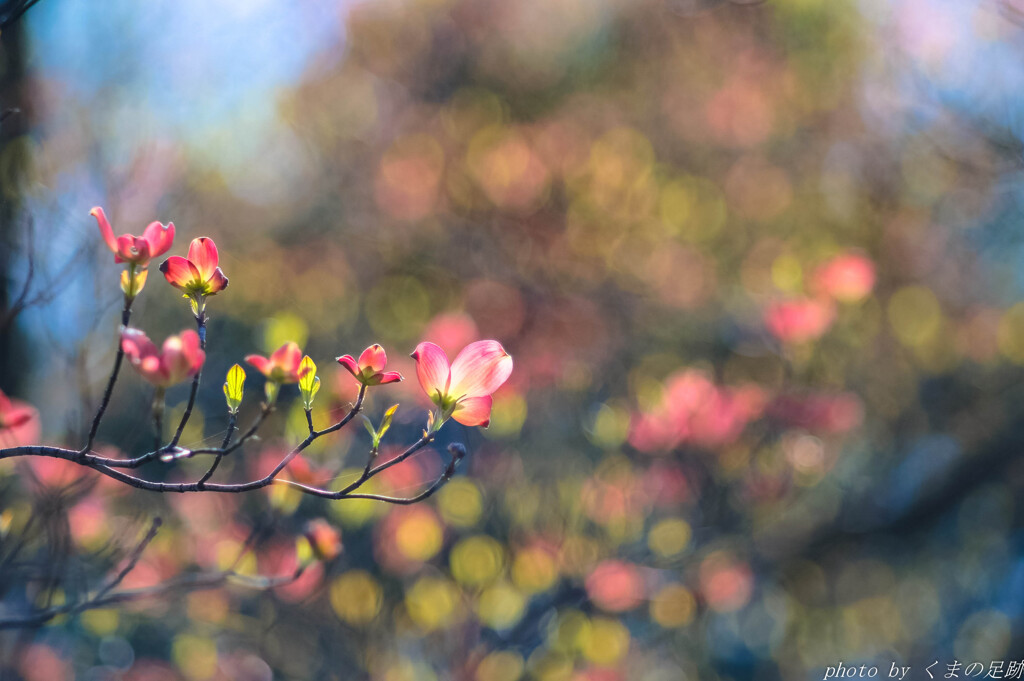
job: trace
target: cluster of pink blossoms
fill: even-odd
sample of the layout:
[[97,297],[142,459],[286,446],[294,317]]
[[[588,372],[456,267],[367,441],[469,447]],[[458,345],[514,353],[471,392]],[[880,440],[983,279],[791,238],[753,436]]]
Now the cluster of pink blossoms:
[[836,317],[836,303],[853,303],[861,301],[871,293],[875,283],[875,269],[871,259],[856,253],[845,253],[828,260],[815,270],[810,280],[810,295],[772,302],[765,310],[763,317],[765,327],[774,337],[783,342],[799,344],[815,340],[823,335],[832,325]]
[[771,395],[759,386],[751,384],[732,387],[717,385],[704,373],[695,369],[685,369],[670,376],[665,382],[660,400],[651,408],[637,412],[631,422],[628,439],[632,446],[643,452],[664,452],[687,445],[708,449],[715,449],[735,443],[750,423],[762,417],[767,417],[785,425],[825,435],[838,435],[857,427],[863,418],[863,405],[856,395],[846,392]]
[[[488,426],[492,406],[492,394],[507,380],[512,370],[512,358],[497,340],[485,340],[472,343],[462,350],[451,365],[442,349],[430,342],[421,343],[412,354],[417,363],[417,373],[421,386],[438,411],[431,412],[429,430],[437,430],[449,417],[467,426]],[[187,330],[167,338],[159,349],[140,329],[124,328],[121,335],[121,347],[130,364],[146,380],[161,390],[199,374],[205,361],[204,340],[196,331]],[[191,241],[187,257],[170,256],[159,267],[168,283],[180,290],[189,300],[202,332],[207,298],[223,291],[228,286],[228,279],[219,266],[219,254],[213,239],[200,237]],[[168,251],[172,247],[175,231],[173,223],[152,222],[140,237],[127,234],[116,237],[103,209],[97,207],[90,212],[97,220],[103,238],[114,254],[114,262],[130,264],[122,276],[122,288],[129,303],[142,290],[146,280],[146,269],[151,259]],[[299,383],[308,404],[316,388],[300,384],[316,367],[295,342],[286,342],[268,357],[251,353],[244,360],[263,374],[267,383],[267,403],[273,402],[281,385]],[[378,343],[365,349],[356,361],[351,355],[340,356],[335,360],[366,388],[404,380],[399,372],[385,371],[388,355]]]
[[642,451],[666,451],[685,444],[708,448],[731,444],[737,440],[749,422],[761,415],[767,401],[765,391],[753,384],[736,387],[717,386],[705,373],[695,369],[686,369],[672,375],[665,382],[661,400],[652,410],[637,413],[631,425],[629,439],[631,445]]

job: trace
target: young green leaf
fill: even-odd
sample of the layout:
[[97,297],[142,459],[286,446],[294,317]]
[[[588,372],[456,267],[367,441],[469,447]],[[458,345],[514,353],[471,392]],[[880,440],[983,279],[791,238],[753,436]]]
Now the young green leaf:
[[316,369],[315,363],[310,356],[306,355],[303,359],[299,366],[300,373],[305,372],[303,376],[299,381],[299,387],[303,400],[304,406],[307,411],[311,409],[313,401],[320,387],[321,382],[318,376],[315,375]]
[[223,386],[223,389],[229,412],[236,415],[243,399],[244,385],[246,375],[244,370],[240,365],[236,364],[227,372],[227,379]]

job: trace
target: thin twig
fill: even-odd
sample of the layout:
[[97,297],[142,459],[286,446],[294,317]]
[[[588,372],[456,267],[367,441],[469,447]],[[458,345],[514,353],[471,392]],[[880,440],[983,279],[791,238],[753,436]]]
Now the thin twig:
[[124,566],[118,574],[105,586],[100,589],[94,597],[94,599],[100,599],[120,585],[127,576],[137,565],[144,551],[156,536],[162,524],[161,517],[155,517],[152,522],[149,529],[142,539],[135,547],[130,554]]
[[[217,455],[214,461],[204,475],[197,481],[197,485],[203,486],[207,480],[209,480],[217,469],[224,455],[223,453]],[[229,444],[235,429],[237,417],[233,412],[229,417],[227,432],[221,445],[221,449],[225,449]]]
[[[290,463],[292,459],[304,450],[316,439],[326,434],[339,430],[349,423],[361,410],[366,390],[361,389],[355,404],[342,420],[328,428],[310,435],[284,456],[271,472],[262,478],[244,483],[225,484],[171,483],[150,481],[124,472],[116,468],[100,462],[102,458],[89,454],[84,456],[80,452],[57,447],[36,445],[15,447],[0,450],[0,459],[24,456],[41,456],[68,460],[93,470],[113,479],[136,488],[156,492],[167,492],[182,493],[208,491],[227,493],[240,493],[262,488],[270,485],[278,474]],[[227,454],[240,443],[210,452]],[[144,458],[154,453],[151,453],[138,458]]]
[[[174,436],[166,449],[170,450],[176,447],[190,418],[197,394],[202,374],[202,369],[200,366],[193,379],[189,398],[184,412],[179,423]],[[201,311],[196,317],[197,328],[200,341],[200,348],[205,351],[206,343],[206,325],[207,319],[205,311]]]
[[[93,419],[87,440],[85,444],[78,453],[80,457],[84,457],[92,449],[99,426],[110,400],[124,356],[124,352],[119,334],[116,358],[98,410]],[[130,319],[132,303],[134,299],[126,296],[122,313],[122,326],[127,327]]]

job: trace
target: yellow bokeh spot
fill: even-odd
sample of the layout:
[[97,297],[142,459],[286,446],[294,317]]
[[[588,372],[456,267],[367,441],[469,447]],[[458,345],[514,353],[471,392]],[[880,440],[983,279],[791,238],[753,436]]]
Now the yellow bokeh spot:
[[498,651],[489,654],[479,664],[475,673],[475,681],[518,681],[522,676],[524,669],[524,659],[514,651]]
[[665,185],[662,189],[659,202],[660,215],[662,220],[670,229],[674,233],[678,234],[689,219],[692,211],[693,200],[684,181],[675,180]]
[[791,254],[782,254],[774,260],[771,267],[771,276],[773,284],[782,291],[793,293],[797,292],[801,289],[803,282],[803,269],[800,260]]
[[726,214],[726,205],[721,192],[715,184],[703,178],[683,177],[670,182],[662,188],[659,199],[659,213],[662,222],[670,232],[692,242],[705,241],[718,233],[725,222]]
[[274,484],[269,489],[270,505],[281,512],[286,515],[290,514],[295,511],[304,496],[299,490],[288,485],[280,484]]
[[943,317],[940,304],[931,290],[922,286],[915,285],[902,288],[893,294],[888,303],[887,315],[896,337],[906,346],[915,347],[923,345],[933,338],[942,326]]
[[389,666],[381,677],[381,681],[436,681],[437,677],[434,671],[425,663],[415,663],[406,659],[400,659]]
[[589,637],[590,623],[589,618],[579,610],[569,609],[559,613],[558,617],[552,622],[548,630],[548,645],[553,650],[570,656],[580,649]]
[[651,529],[648,536],[648,546],[655,554],[661,557],[669,557],[674,556],[682,552],[688,544],[692,534],[690,525],[686,521],[676,518],[668,518],[657,522]]
[[187,634],[181,634],[174,638],[172,645],[171,659],[187,678],[200,680],[211,678],[217,671],[217,653],[214,641],[210,638]]
[[432,513],[416,513],[408,516],[402,520],[396,531],[395,538],[396,546],[406,558],[415,561],[426,561],[433,557],[441,549],[443,538],[442,528]]
[[470,479],[463,477],[458,477],[448,482],[438,493],[438,507],[442,517],[449,524],[456,527],[471,527],[477,523],[482,513],[483,507],[482,495],[477,485]]
[[452,549],[450,557],[450,564],[452,576],[460,583],[473,586],[485,584],[490,582],[500,575],[504,564],[503,548],[497,541],[485,534],[460,540]]
[[538,649],[530,659],[529,664],[532,679],[539,681],[570,681],[573,677],[574,667],[572,658],[552,653]]
[[670,628],[683,626],[692,622],[696,609],[696,601],[691,592],[684,586],[677,584],[673,584],[665,587],[656,594],[650,605],[651,618],[663,627]]
[[488,428],[482,432],[489,438],[498,438],[514,436],[518,434],[524,425],[527,415],[527,404],[525,399],[517,393],[512,393],[494,398],[490,424]]
[[301,347],[305,345],[309,334],[309,328],[305,321],[299,316],[289,312],[283,312],[266,320],[263,329],[263,350],[267,353],[271,353],[287,342],[292,341],[296,343]]
[[85,628],[93,634],[100,637],[109,635],[113,633],[117,630],[119,623],[119,614],[117,610],[111,609],[96,609],[83,612],[80,617],[82,623]]
[[605,666],[614,664],[627,654],[630,642],[630,636],[626,627],[617,620],[600,617],[591,620],[589,628],[584,638],[581,652],[586,659],[596,664]]
[[239,574],[248,575],[257,574],[257,560],[253,552],[245,552],[239,560],[239,555],[243,553],[243,547],[241,543],[233,540],[226,539],[217,543],[215,547],[215,554],[218,567],[223,570],[232,569]]
[[1017,303],[1004,313],[999,321],[997,335],[998,346],[1000,351],[1005,357],[1018,364],[1024,364],[1024,303]]
[[331,583],[329,594],[331,604],[338,617],[350,624],[364,624],[374,619],[380,611],[383,598],[382,589],[378,583],[369,573],[362,570],[352,570],[341,575]]
[[406,592],[405,607],[412,621],[421,629],[428,632],[445,627],[456,621],[461,613],[460,593],[457,587],[449,580],[433,577],[422,577]]
[[530,547],[517,552],[513,561],[511,569],[511,574],[513,582],[518,588],[529,594],[535,594],[549,589],[555,582],[558,577],[558,567],[554,557],[547,551],[538,547]]
[[479,595],[476,606],[477,614],[482,623],[496,630],[506,629],[516,624],[523,615],[526,604],[526,600],[522,593],[506,582],[500,582],[487,588]]
[[602,404],[594,416],[592,426],[585,431],[590,440],[596,445],[605,449],[613,449],[618,447],[625,441],[629,431],[630,421],[630,415],[628,410],[611,404]]

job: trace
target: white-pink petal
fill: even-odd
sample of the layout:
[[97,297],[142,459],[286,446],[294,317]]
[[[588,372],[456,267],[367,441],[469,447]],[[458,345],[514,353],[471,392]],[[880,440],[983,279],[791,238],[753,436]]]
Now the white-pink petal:
[[469,398],[459,401],[452,415],[453,419],[466,426],[480,426],[487,427],[489,423],[492,406],[492,396],[488,396]]
[[512,358],[498,341],[484,340],[472,343],[464,348],[456,358],[451,367],[451,380],[448,392],[454,398],[471,398],[489,395],[499,388],[509,377],[513,368]]
[[432,400],[436,399],[439,393],[443,396],[447,394],[450,375],[449,364],[447,357],[443,350],[434,343],[422,342],[416,348],[412,355],[416,362],[417,376],[422,388]]

